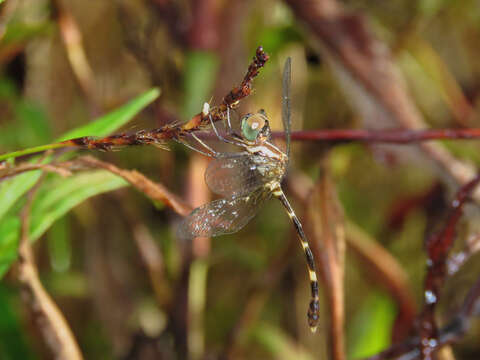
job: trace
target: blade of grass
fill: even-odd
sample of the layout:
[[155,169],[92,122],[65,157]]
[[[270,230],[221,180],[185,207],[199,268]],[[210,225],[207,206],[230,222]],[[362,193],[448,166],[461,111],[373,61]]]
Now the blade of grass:
[[17,255],[17,251],[18,239],[20,228],[20,219],[17,217],[10,216],[0,222],[0,279],[7,270],[8,270],[12,262],[16,260]]
[[119,108],[105,115],[90,123],[72,130],[59,137],[56,141],[61,141],[73,138],[85,136],[106,136],[117,130],[122,126],[126,124],[144,108],[156,99],[160,94],[160,90],[157,88],[152,88]]
[[38,239],[55,221],[64,215],[74,207],[87,199],[96,195],[121,188],[128,185],[126,181],[106,171],[92,172],[84,173],[65,179],[57,178],[57,179],[41,189],[32,207],[30,234],[30,238],[34,241]]

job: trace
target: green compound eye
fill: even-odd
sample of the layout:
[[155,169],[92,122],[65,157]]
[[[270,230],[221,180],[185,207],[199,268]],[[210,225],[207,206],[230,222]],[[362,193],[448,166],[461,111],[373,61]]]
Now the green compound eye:
[[258,113],[253,115],[251,114],[246,115],[242,120],[241,127],[242,134],[244,138],[250,141],[254,141],[257,137],[260,132],[265,125],[265,117],[262,113]]

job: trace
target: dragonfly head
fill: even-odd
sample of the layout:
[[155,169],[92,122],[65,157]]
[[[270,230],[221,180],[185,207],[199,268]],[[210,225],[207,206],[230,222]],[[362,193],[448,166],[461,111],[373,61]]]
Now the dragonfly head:
[[241,129],[242,135],[246,140],[254,142],[263,142],[267,140],[270,136],[271,131],[270,129],[268,120],[265,112],[262,108],[261,110],[254,114],[248,114],[243,117],[241,121]]

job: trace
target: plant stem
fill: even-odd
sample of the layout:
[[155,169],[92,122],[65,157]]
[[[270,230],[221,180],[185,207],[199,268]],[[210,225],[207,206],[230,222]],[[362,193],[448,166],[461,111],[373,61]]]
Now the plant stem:
[[33,154],[45,151],[47,150],[60,148],[69,146],[63,143],[51,143],[53,144],[49,144],[30,148],[18,151],[10,152],[11,153],[0,154],[0,161],[3,161],[8,159],[15,158],[26,155]]

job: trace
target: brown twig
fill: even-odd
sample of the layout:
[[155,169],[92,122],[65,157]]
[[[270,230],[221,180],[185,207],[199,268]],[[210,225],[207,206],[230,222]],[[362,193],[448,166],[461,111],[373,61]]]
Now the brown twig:
[[140,191],[142,192],[152,200],[161,202],[182,216],[189,214],[192,208],[186,204],[174,194],[173,194],[161,184],[155,183],[140,173],[134,170],[127,170],[121,169],[110,163],[101,161],[89,156],[85,156],[78,159],[73,162],[74,163],[93,168],[98,168],[107,170],[123,178]]
[[316,259],[320,264],[319,268],[323,278],[326,289],[325,293],[329,306],[330,324],[331,328],[330,337],[332,360],[342,360],[346,358],[344,346],[344,323],[345,319],[344,308],[344,290],[343,292],[345,245],[345,232],[343,224],[343,211],[336,195],[336,190],[331,180],[328,176],[326,168],[322,165],[322,173],[308,200],[309,218],[312,249]]
[[[330,142],[336,143],[353,142],[353,141],[364,142],[398,144],[412,144],[429,141],[438,140],[480,140],[480,129],[473,128],[467,129],[436,129],[416,130],[394,129],[385,130],[341,129],[330,129],[320,130],[298,131],[292,132],[292,140],[301,141]],[[273,132],[274,138],[283,138],[283,132]]]
[[18,278],[21,284],[25,302],[33,314],[43,335],[45,341],[52,353],[54,358],[58,360],[79,360],[83,359],[82,355],[72,332],[66,320],[60,310],[46,291],[43,286],[39,278],[29,237],[29,222],[31,206],[33,200],[33,196],[37,188],[37,186],[30,191],[27,203],[23,209],[21,215],[21,232],[18,253],[19,257],[18,264]]
[[67,177],[71,175],[71,171],[66,168],[70,166],[65,163],[61,163],[57,164],[21,164],[17,166],[7,167],[9,166],[2,166],[0,163],[0,180],[10,177],[15,176],[21,173],[36,170],[43,170],[43,171],[56,173],[63,177]]

